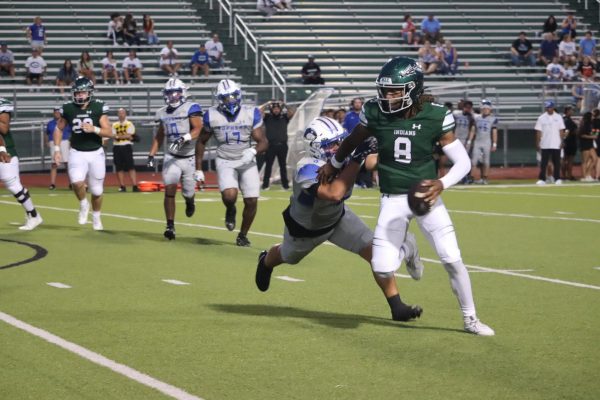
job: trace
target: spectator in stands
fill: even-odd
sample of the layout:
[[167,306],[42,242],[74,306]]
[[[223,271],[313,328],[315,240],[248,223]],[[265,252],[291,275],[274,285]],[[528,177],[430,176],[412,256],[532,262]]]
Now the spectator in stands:
[[595,60],[596,56],[596,50],[597,42],[592,36],[592,31],[587,31],[584,38],[580,39],[579,44],[579,60],[583,60],[586,56],[591,58],[591,60]]
[[131,49],[129,52],[128,56],[124,58],[122,65],[123,75],[124,79],[124,83],[131,84],[131,79],[135,77],[138,80],[139,84],[143,84],[142,71],[143,66],[137,55],[135,50]]
[[114,59],[113,52],[109,50],[106,53],[106,57],[102,59],[101,64],[102,62],[102,75],[104,84],[106,85],[109,83],[109,79],[112,78],[115,84],[119,84],[119,74],[117,66],[117,61]]
[[15,77],[14,56],[11,50],[8,49],[8,44],[5,42],[0,42],[0,72],[5,71],[13,80]]
[[416,26],[413,22],[412,17],[409,13],[404,16],[404,21],[402,27],[401,34],[405,42],[409,45],[413,46],[417,46],[420,39],[418,35]]
[[449,74],[454,75],[457,73],[458,65],[458,56],[456,48],[453,47],[450,40],[445,40],[445,45],[442,47],[440,55],[440,70],[443,75]]
[[56,80],[56,84],[59,88],[61,95],[64,95],[64,86],[70,86],[77,79],[78,75],[76,68],[72,64],[71,60],[66,59],[63,64],[60,68],[58,72]]
[[209,67],[212,69],[222,69],[224,66],[223,54],[224,50],[223,45],[219,40],[219,35],[215,32],[210,40],[206,41],[205,46],[209,56]]
[[441,28],[441,24],[437,18],[435,18],[433,14],[431,14],[421,22],[421,31],[423,36],[423,40],[432,43],[439,41],[437,40],[442,40]]
[[289,0],[257,0],[257,10],[267,17],[270,17],[280,11],[288,10],[292,9],[291,2],[293,1]]
[[578,54],[577,52],[576,43],[572,39],[571,34],[565,34],[562,40],[559,45],[559,54],[560,60],[564,65],[568,62],[576,63]]
[[155,25],[153,20],[149,14],[143,14],[143,24],[144,36],[146,39],[148,45],[152,45],[159,44],[159,39],[154,30]]
[[547,65],[546,70],[547,81],[553,83],[557,83],[562,82],[565,76],[565,70],[563,66],[559,62],[559,57],[554,57],[553,62]]
[[123,25],[123,32],[125,41],[127,45],[131,46],[135,44],[136,46],[140,46],[140,38],[137,32],[137,24],[131,13],[127,13]]
[[179,69],[180,69],[181,65],[178,61],[178,51],[173,47],[173,43],[170,39],[160,53],[160,62],[159,62],[161,69],[171,76],[176,76]]
[[541,185],[546,184],[546,171],[548,163],[551,159],[553,166],[554,184],[562,184],[560,177],[560,151],[562,140],[565,136],[565,127],[563,119],[559,114],[555,112],[555,103],[551,100],[544,101],[545,112],[537,120],[535,125],[536,137],[536,149],[541,152],[541,161],[539,178],[536,184]]
[[[580,123],[578,133],[580,150],[582,157],[582,176],[581,181],[586,182],[593,182],[594,180],[592,176],[595,167],[597,155],[594,148],[594,142],[597,135],[594,135],[593,118],[592,112],[586,112],[583,117]],[[595,109],[596,113],[599,110]]]
[[342,108],[340,108],[334,112],[334,120],[336,120],[341,125],[344,121],[346,114],[346,110]]
[[39,49],[34,47],[32,50],[32,55],[27,58],[25,65],[26,71],[26,80],[28,85],[32,85],[35,82],[38,86],[42,84],[43,78],[46,72],[47,65],[44,59],[40,54]]
[[425,75],[431,74],[437,72],[440,60],[438,54],[436,53],[429,40],[425,40],[423,46],[419,49],[418,54],[418,61],[421,66]]
[[[57,123],[61,117],[61,106],[55,106],[53,112],[53,119],[46,124],[46,135],[44,135],[44,140],[45,144],[50,150],[50,154],[52,162],[51,166],[49,190],[55,190],[56,186],[56,182],[57,172],[59,165],[54,162],[54,152],[56,151],[54,143],[54,131]],[[59,147],[62,157],[62,163],[64,163],[66,169],[68,170],[67,166],[70,147],[71,125],[67,124],[62,131],[62,140]]]
[[576,32],[577,22],[576,20],[573,12],[569,12],[566,17],[563,21],[561,25],[561,31],[559,37],[561,41],[565,35],[569,35],[574,39],[576,36]]
[[530,41],[526,37],[526,33],[522,30],[519,35],[519,38],[513,41],[511,48],[511,54],[512,64],[515,66],[519,66],[526,63],[530,66],[535,66],[536,60],[535,56],[533,52],[533,47]]
[[309,53],[308,58],[308,62],[304,64],[301,71],[302,77],[302,83],[305,84],[322,84],[320,85],[326,84],[324,80],[321,76],[321,70],[319,65],[315,61],[315,57]]
[[567,82],[571,82],[572,81],[577,80],[577,64],[572,60],[568,60],[570,61],[567,61],[564,67],[565,71],[563,81]]
[[268,190],[270,186],[270,181],[272,168],[275,158],[277,158],[280,171],[281,185],[284,190],[289,190],[289,185],[286,162],[288,150],[288,139],[287,126],[295,111],[290,108],[286,108],[285,104],[274,100],[269,103],[269,113],[264,115],[263,120],[265,131],[269,144],[265,157],[265,167],[262,188],[264,190]]
[[43,26],[41,17],[37,16],[34,19],[33,24],[28,27],[26,31],[27,38],[32,48],[38,49],[40,55],[42,54],[44,47],[47,43],[47,35],[45,27]]
[[133,192],[138,192],[136,173],[133,154],[133,144],[136,140],[135,126],[127,118],[127,111],[123,108],[118,108],[118,121],[112,124],[113,142],[113,159],[119,184],[118,192],[126,192],[126,187],[124,181],[124,173],[127,172],[131,182]]
[[205,77],[209,77],[210,69],[208,62],[209,60],[209,56],[204,43],[200,45],[199,49],[195,51],[190,62],[191,72],[191,76],[197,76],[198,70],[202,70]]
[[117,46],[119,43],[124,41],[123,34],[123,19],[119,13],[112,13],[110,16],[110,20],[108,24],[107,38],[112,40],[113,46]]
[[581,80],[585,82],[594,82],[596,75],[595,69],[593,65],[589,56],[585,56],[577,69],[578,75]]
[[562,175],[564,179],[573,181],[575,179],[572,172],[573,166],[573,160],[577,151],[577,124],[573,121],[572,117],[574,109],[572,105],[568,105],[564,107],[564,112],[563,119],[565,127],[565,132],[566,136],[564,140],[564,148],[563,146],[564,157],[562,161]]
[[542,66],[546,66],[551,63],[554,58],[558,56],[558,44],[556,40],[554,40],[554,34],[550,32],[545,32],[543,38],[543,39],[540,43],[540,47],[538,55],[538,61]]
[[94,68],[94,64],[92,60],[88,51],[84,50],[81,54],[77,67],[79,75],[83,76],[91,80],[95,86],[96,80]]
[[545,22],[544,21],[543,29],[542,33],[550,33],[555,34],[555,33],[557,29],[558,28],[556,19],[553,15],[549,15]]
[[351,100],[349,111],[346,114],[345,118],[342,125],[349,134],[359,122],[359,117],[364,101],[361,97],[357,97]]

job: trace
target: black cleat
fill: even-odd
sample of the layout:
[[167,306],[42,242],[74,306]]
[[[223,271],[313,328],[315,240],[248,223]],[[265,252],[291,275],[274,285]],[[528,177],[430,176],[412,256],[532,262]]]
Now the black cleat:
[[229,231],[233,231],[235,228],[236,220],[235,222],[236,216],[236,210],[237,212],[235,205],[231,206],[226,209],[225,220],[225,225],[226,227]]
[[400,321],[404,322],[412,320],[420,317],[423,311],[423,310],[419,305],[413,306],[402,304],[402,307],[399,308],[392,313],[392,319],[395,321]]
[[125,186],[120,186],[118,190],[118,192],[125,192],[127,191]]
[[186,199],[186,206],[185,213],[187,217],[191,217],[194,215],[195,211],[195,203],[193,199],[189,200]]
[[140,192],[140,191],[137,185],[133,185],[132,190],[132,192]]
[[236,240],[236,242],[237,246],[246,247],[250,247],[251,243],[246,236],[240,232],[237,237]]
[[268,290],[270,282],[271,275],[273,270],[272,268],[268,268],[263,264],[267,254],[266,249],[259,254],[257,267],[256,272],[255,281],[256,285],[260,291],[264,292]]
[[175,229],[176,228],[167,226],[167,227],[164,233],[164,237],[170,240],[174,240],[176,236],[175,231]]
[[55,184],[51,184],[50,186],[49,184],[49,190],[55,190],[56,188]]

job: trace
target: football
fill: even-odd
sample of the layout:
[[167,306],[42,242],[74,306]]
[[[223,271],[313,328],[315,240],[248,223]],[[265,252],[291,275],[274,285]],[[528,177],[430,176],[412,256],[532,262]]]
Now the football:
[[422,180],[412,185],[408,193],[408,204],[413,213],[418,216],[422,216],[426,214],[430,211],[431,206],[424,200],[425,194],[429,188],[422,186]]

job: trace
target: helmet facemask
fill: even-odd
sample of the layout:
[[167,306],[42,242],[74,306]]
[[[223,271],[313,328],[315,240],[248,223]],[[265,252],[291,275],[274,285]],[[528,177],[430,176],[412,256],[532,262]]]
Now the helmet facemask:
[[[413,98],[416,98],[417,94],[413,92],[417,85],[413,80],[405,84],[382,84],[378,82],[376,85],[377,89],[378,97],[377,99],[379,107],[382,113],[389,114],[393,114],[404,110],[410,107],[414,104]],[[390,91],[399,91],[402,90],[403,94],[398,97],[388,98],[387,95]]]
[[72,94],[73,103],[77,105],[84,105],[90,102],[91,100],[93,91],[91,90],[74,90],[73,89]]
[[339,123],[329,118],[323,117],[319,117],[314,120],[304,132],[304,136],[306,151],[310,157],[324,161],[330,160],[335,154],[344,138],[348,136],[347,132]]
[[219,104],[218,108],[222,113],[230,115],[231,117],[235,117],[239,111],[241,107],[241,90],[236,90],[229,93],[225,93],[217,94],[217,99]]
[[163,90],[163,95],[165,103],[170,106],[174,108],[178,107],[185,102],[185,96],[183,88],[174,88],[172,89],[167,89]]

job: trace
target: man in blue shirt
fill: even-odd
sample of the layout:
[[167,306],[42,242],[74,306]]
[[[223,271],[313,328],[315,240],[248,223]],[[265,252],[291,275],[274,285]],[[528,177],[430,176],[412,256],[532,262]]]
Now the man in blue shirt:
[[585,56],[589,56],[592,60],[596,60],[596,47],[597,43],[595,39],[592,38],[592,31],[587,31],[584,38],[581,39],[579,43],[580,53],[580,58],[582,61]]
[[438,19],[435,18],[433,14],[429,14],[427,18],[422,21],[421,25],[421,29],[423,36],[423,41],[428,41],[431,43],[436,43],[437,41],[442,39],[441,30],[441,24]]
[[59,146],[56,146],[53,140],[53,134],[57,123],[61,117],[61,107],[59,106],[54,107],[54,113],[53,118],[47,124],[45,141],[50,150],[51,160],[52,160],[50,177],[52,182],[49,186],[50,191],[56,189],[56,181],[58,165],[54,161],[54,154],[57,150],[61,152],[62,159],[66,167],[69,158],[71,127],[68,123],[62,131],[62,140]]
[[556,40],[554,40],[554,34],[549,32],[544,34],[544,39],[540,43],[540,47],[538,55],[538,60],[544,67],[551,63],[554,58],[558,56],[558,44]]
[[204,72],[204,76],[208,77],[210,71],[208,63],[209,59],[208,51],[207,53],[206,49],[205,44],[201,44],[198,50],[194,53],[190,62],[191,72],[192,76],[196,76],[199,69],[200,69]]
[[46,30],[42,23],[41,17],[37,16],[34,19],[34,23],[28,27],[26,32],[28,41],[33,49],[37,49],[41,54],[47,42]]
[[350,105],[351,109],[347,113],[343,122],[343,126],[347,132],[351,132],[354,128],[360,121],[359,117],[363,104],[363,99],[358,97],[353,99]]

